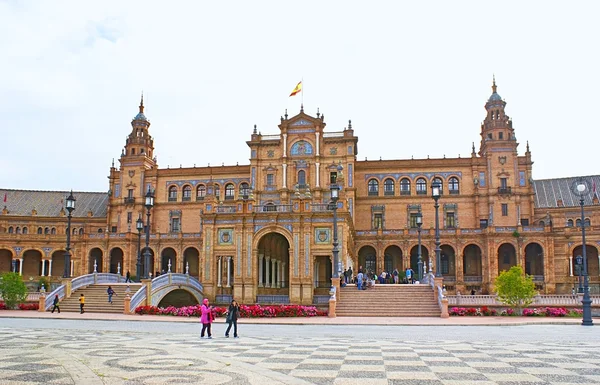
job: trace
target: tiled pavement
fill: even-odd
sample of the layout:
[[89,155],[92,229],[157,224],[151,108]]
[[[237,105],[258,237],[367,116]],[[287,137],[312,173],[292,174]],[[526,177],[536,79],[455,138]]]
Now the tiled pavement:
[[[600,384],[600,357],[599,338],[595,330],[579,326],[475,327],[440,328],[430,327],[427,338],[420,338],[423,329],[406,327],[386,328],[372,327],[368,335],[359,333],[350,327],[342,333],[339,328],[323,326],[332,330],[331,337],[312,333],[313,327],[306,326],[244,327],[241,339],[227,339],[220,336],[222,326],[216,326],[213,340],[199,339],[195,325],[172,323],[119,322],[107,323],[102,331],[98,326],[103,321],[23,320],[20,325],[0,323],[0,385],[33,384],[137,385],[146,384],[342,384],[346,385],[397,384],[423,385],[440,384],[456,385],[513,384]],[[381,331],[396,330],[387,338],[380,338]],[[289,337],[282,336],[281,331],[289,330]]]

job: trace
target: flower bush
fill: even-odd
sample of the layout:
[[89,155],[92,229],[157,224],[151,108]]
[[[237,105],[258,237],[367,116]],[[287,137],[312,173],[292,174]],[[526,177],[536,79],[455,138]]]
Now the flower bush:
[[[523,309],[522,315],[530,317],[578,317],[582,315],[582,309],[576,309],[556,308],[548,307],[542,307],[540,308],[527,308]],[[490,309],[486,306],[479,308],[470,308],[454,307],[449,310],[449,314],[452,316],[494,316],[498,315],[503,316],[512,316],[516,314],[512,308],[504,309],[498,312],[496,309]]]
[[[277,305],[263,306],[257,304],[253,305],[240,305],[240,318],[263,318],[286,317],[303,317],[324,316],[328,315],[326,311],[319,311],[315,306],[289,305]],[[179,307],[179,308],[171,306],[165,308],[161,308],[154,306],[140,306],[135,309],[135,314],[166,315],[192,317],[200,317],[201,313],[201,305],[193,305],[195,306]],[[227,307],[213,307],[213,311],[215,318],[224,317],[227,312]]]
[[[20,310],[38,310],[39,308],[39,303],[21,303],[16,306]],[[0,310],[8,310],[8,308],[4,302],[0,302]]]

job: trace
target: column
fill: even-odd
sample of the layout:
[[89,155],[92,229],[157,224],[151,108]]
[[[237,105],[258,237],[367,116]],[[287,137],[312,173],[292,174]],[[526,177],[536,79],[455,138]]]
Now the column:
[[52,276],[52,259],[50,259],[49,262],[48,276]]
[[23,273],[23,258],[20,258],[19,261],[20,261],[19,266],[19,273],[22,277]]
[[283,172],[282,177],[282,187],[285,188],[286,188],[287,174],[287,165],[288,164],[284,163],[282,165]]
[[281,261],[279,261],[278,264],[278,278],[279,286],[277,287],[283,287],[282,272],[283,268],[282,267],[283,262]]
[[320,156],[320,142],[319,138],[320,134],[319,132],[315,132],[315,136],[316,150],[316,156]]
[[286,280],[285,282],[286,272],[286,262],[283,262],[282,265],[282,276],[281,274],[282,279],[282,283],[281,287],[287,287],[285,286]]
[[573,277],[573,256],[571,256],[573,255],[569,256],[569,276]]
[[45,263],[46,261],[42,259],[42,271],[41,275],[44,276],[46,275],[45,266],[46,264]]
[[263,263],[264,257],[263,253],[258,255],[259,259],[259,276],[258,287],[263,287]]
[[314,288],[318,287],[319,271],[319,263],[320,262],[316,261],[314,263],[314,275],[313,280],[314,284]]
[[277,260],[273,259],[271,261],[272,264],[271,269],[271,287],[275,288],[277,287],[276,282],[276,261]]
[[287,134],[285,133],[281,135],[283,136],[283,157],[286,157],[287,155]]
[[232,257],[228,255],[227,260],[227,286],[225,287],[231,287],[231,274],[232,276],[231,267]]
[[279,288],[281,287],[280,283],[280,272],[281,262],[278,260],[276,260],[275,263],[275,269],[274,276],[276,276],[276,287]]
[[316,176],[315,174],[316,180],[316,186],[317,188],[320,187],[320,164],[321,163],[317,162],[315,164],[316,172]]
[[217,285],[218,287],[222,287],[222,257],[220,256],[218,256],[218,262],[217,273],[218,281]]
[[266,256],[265,273],[265,278],[266,278],[265,282],[265,287],[269,288],[271,287],[270,274],[270,260],[271,260],[270,256]]

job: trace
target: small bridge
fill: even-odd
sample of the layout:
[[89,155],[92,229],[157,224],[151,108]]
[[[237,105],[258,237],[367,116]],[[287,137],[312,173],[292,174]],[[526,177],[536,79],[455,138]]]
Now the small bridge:
[[[175,290],[183,290],[187,291],[201,304],[203,297],[203,286],[197,279],[186,274],[174,273],[168,273],[159,276],[151,280],[143,280],[141,288],[131,296],[129,305],[126,304],[125,312],[133,313],[138,306],[147,305],[157,306],[166,295]],[[71,280],[65,280],[62,285],[46,295],[47,300],[45,304],[45,311],[49,310],[52,306],[52,300],[56,294],[61,301],[70,297],[72,293],[79,289],[98,284],[125,283],[125,277],[118,274],[108,273],[93,273],[77,277]]]

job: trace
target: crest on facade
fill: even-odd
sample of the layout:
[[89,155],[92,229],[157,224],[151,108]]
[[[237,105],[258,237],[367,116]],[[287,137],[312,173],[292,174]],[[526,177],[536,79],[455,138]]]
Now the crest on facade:
[[128,173],[129,177],[132,178],[135,176],[135,170],[129,170]]
[[218,241],[220,245],[229,245],[233,244],[233,229],[219,229],[218,232]]
[[315,243],[318,244],[328,244],[330,241],[330,229],[328,228],[315,228]]
[[499,158],[499,162],[502,166],[503,165],[506,163],[507,157],[505,156],[500,156]]

